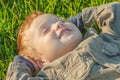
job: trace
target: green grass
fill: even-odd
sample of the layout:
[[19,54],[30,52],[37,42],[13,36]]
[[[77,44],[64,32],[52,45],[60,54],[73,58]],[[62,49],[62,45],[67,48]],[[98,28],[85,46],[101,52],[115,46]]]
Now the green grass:
[[[65,18],[76,15],[77,13],[81,12],[84,7],[95,6],[111,2],[116,1],[114,0],[0,0],[0,80],[5,80],[5,78],[7,70],[9,64],[13,59],[16,54],[17,54],[16,43],[16,38],[18,29],[21,24],[27,15],[29,15],[31,12],[39,10],[40,11],[47,13],[54,14],[60,17]],[[118,1],[120,0],[115,0]]]

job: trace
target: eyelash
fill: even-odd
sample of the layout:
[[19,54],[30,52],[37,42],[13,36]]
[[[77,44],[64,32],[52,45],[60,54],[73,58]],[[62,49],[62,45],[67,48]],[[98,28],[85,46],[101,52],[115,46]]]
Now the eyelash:
[[45,34],[47,34],[49,31],[49,29],[44,29],[42,33]]

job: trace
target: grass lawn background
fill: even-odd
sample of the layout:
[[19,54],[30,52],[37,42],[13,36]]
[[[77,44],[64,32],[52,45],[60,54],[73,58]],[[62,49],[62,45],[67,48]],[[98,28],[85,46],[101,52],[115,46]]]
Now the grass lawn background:
[[47,13],[54,14],[60,17],[65,19],[71,16],[77,15],[76,14],[81,12],[83,8],[91,6],[96,6],[107,3],[115,1],[120,1],[120,0],[0,0],[0,80],[5,80],[5,78],[8,66],[11,61],[12,63],[12,61],[14,57],[17,53],[16,42],[16,38],[18,30],[19,27],[27,15],[34,11],[39,11],[37,10]]

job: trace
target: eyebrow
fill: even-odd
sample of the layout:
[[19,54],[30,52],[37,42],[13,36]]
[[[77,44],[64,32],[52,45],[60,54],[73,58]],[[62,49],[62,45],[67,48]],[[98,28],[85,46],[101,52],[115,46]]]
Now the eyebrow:
[[44,26],[46,22],[42,22],[39,26],[39,29],[43,27],[44,27]]

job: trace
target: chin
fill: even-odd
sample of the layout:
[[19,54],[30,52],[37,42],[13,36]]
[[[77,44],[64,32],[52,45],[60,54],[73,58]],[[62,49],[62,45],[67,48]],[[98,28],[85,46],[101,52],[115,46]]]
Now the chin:
[[74,49],[79,45],[80,41],[81,40],[77,40],[75,39],[73,40],[68,43],[70,48],[71,48],[72,51]]

